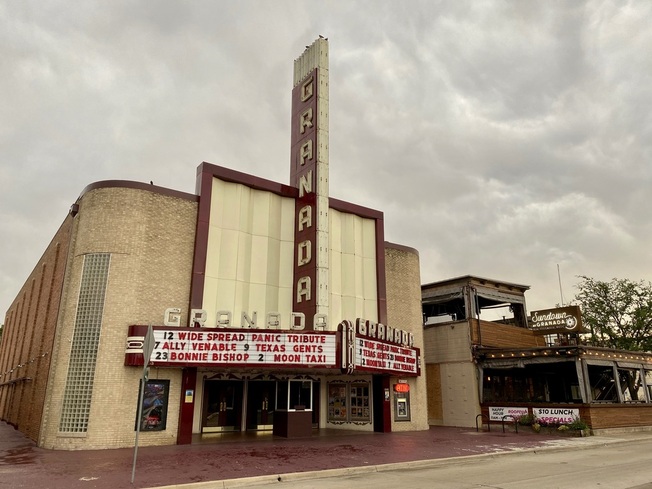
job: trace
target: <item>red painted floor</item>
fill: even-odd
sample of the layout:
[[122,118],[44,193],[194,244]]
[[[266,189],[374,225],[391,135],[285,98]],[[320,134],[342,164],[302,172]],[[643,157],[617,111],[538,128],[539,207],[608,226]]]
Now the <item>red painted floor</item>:
[[193,445],[157,447],[139,447],[136,469],[135,484],[131,484],[134,448],[88,451],[56,451],[41,449],[6,423],[0,422],[0,488],[49,488],[53,489],[92,488],[107,489],[138,488],[276,474],[464,456],[539,447],[559,437],[553,435],[532,433],[528,431],[502,433],[499,427],[490,432],[477,432],[472,429],[433,427],[428,431],[390,434],[341,432],[333,430],[323,430],[309,438],[287,439],[266,435],[260,436],[218,435],[195,439]]

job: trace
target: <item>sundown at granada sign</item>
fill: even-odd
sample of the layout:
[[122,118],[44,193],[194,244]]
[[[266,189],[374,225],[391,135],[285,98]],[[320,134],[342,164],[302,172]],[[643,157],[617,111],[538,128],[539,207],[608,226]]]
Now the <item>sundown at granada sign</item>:
[[581,333],[585,332],[582,326],[580,306],[567,306],[565,307],[535,311],[531,311],[531,317],[529,323],[529,328],[542,334],[563,333]]

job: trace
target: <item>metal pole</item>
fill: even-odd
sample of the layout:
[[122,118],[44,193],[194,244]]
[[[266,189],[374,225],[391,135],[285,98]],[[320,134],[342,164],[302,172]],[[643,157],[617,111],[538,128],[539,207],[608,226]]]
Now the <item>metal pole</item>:
[[133,465],[132,466],[132,471],[131,484],[134,484],[138,447],[139,435],[141,427],[142,408],[145,384],[148,378],[148,367],[151,355],[154,349],[155,340],[151,323],[149,326],[143,342],[143,372],[141,378],[139,390],[135,441]]
[[139,435],[141,427],[142,407],[144,387],[147,367],[145,367],[141,379],[139,389],[138,402],[137,419],[137,423],[135,439],[134,456],[133,460],[132,469],[131,484],[134,484],[138,447]]

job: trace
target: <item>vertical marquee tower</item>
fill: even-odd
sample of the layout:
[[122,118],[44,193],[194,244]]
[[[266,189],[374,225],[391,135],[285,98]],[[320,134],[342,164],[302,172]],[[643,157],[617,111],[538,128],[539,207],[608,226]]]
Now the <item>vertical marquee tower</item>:
[[296,225],[295,232],[293,310],[305,314],[308,329],[325,329],[329,306],[328,275],[329,264],[328,255],[329,232],[328,133],[328,44],[326,39],[318,38],[294,63],[294,82],[292,96],[291,137],[291,168],[290,177],[291,185],[300,190],[295,206]]

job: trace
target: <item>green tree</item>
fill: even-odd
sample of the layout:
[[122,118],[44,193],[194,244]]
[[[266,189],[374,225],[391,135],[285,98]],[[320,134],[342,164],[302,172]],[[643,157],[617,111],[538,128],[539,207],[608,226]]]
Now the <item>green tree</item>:
[[609,348],[642,351],[652,351],[652,283],[643,281],[636,282],[626,279],[613,279],[609,282],[599,281],[587,276],[579,276],[580,281],[577,287],[580,291],[575,297],[574,303],[581,305],[583,325],[590,330],[588,341],[590,345]]

